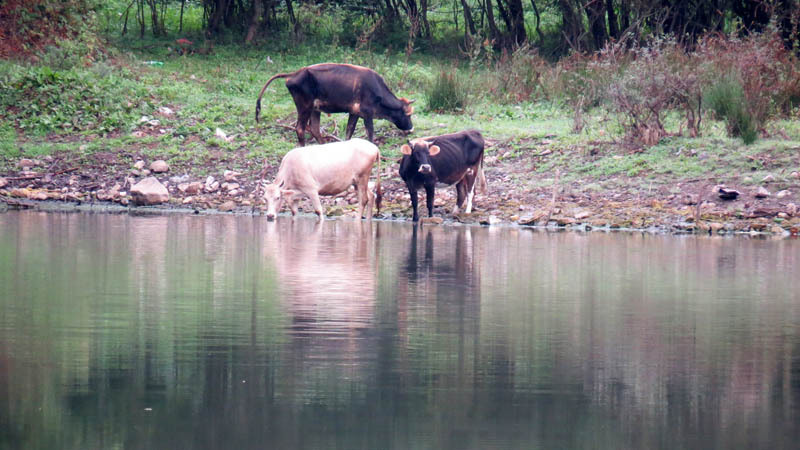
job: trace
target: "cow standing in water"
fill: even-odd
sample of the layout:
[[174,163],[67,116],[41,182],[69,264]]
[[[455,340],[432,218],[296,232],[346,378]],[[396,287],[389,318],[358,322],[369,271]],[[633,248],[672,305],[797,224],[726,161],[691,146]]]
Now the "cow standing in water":
[[471,212],[476,180],[480,181],[482,190],[486,192],[486,183],[483,171],[484,141],[480,132],[476,130],[469,130],[456,133],[415,139],[401,147],[402,157],[399,172],[409,191],[413,210],[413,221],[419,221],[417,192],[420,187],[425,187],[429,218],[433,216],[435,186],[438,181],[449,185],[456,184],[457,200],[453,214],[457,214],[466,200],[465,213]]
[[[359,207],[358,212],[361,218],[366,205],[368,220],[372,215],[372,206],[374,202],[379,213],[382,194],[380,182],[380,153],[377,146],[365,140],[356,138],[352,140],[297,148],[290,151],[284,156],[274,182],[264,187],[264,197],[267,202],[267,220],[273,220],[281,210],[284,199],[289,203],[293,217],[297,212],[297,202],[301,193],[309,197],[320,220],[324,220],[324,214],[319,195],[336,195],[345,191],[351,186],[355,186],[358,194]],[[377,194],[373,195],[368,186],[370,173],[375,162],[378,163],[376,188]]]
[[307,127],[318,143],[324,144],[320,130],[320,112],[333,113],[350,113],[346,129],[346,139],[351,139],[359,117],[363,118],[369,141],[374,142],[373,117],[389,120],[402,130],[410,132],[414,129],[410,118],[413,112],[412,101],[404,98],[398,98],[390,91],[382,77],[371,69],[354,65],[325,63],[309,66],[292,73],[281,73],[270,78],[262,89],[257,100],[255,118],[258,123],[261,106],[261,98],[271,82],[278,78],[287,78],[286,85],[293,98],[297,111],[296,131],[300,145],[305,146],[305,132]]

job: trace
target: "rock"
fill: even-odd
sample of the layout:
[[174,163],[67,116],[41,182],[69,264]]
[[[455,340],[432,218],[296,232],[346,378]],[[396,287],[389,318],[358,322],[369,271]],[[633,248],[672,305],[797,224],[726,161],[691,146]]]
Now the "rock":
[[211,193],[215,192],[220,189],[219,188],[219,182],[215,181],[214,181],[209,185],[205,185],[204,190],[209,193]]
[[8,185],[8,181],[4,178],[0,177],[0,188],[2,188]]
[[724,200],[735,200],[740,194],[739,192],[733,189],[723,188],[725,187],[719,187],[717,192],[719,197]]
[[442,224],[444,220],[440,217],[426,217],[419,220],[423,223],[428,224]]
[[23,198],[27,198],[31,195],[31,191],[29,189],[25,188],[13,188],[9,193],[10,196],[14,197]]
[[185,175],[177,176],[173,176],[169,178],[169,182],[175,185],[179,185],[179,184],[188,182],[191,177],[187,174],[183,174]]
[[169,193],[164,185],[163,185],[154,177],[148,177],[138,182],[131,188],[130,192],[133,203],[137,205],[153,205],[163,203],[169,201]]
[[683,197],[682,202],[685,205],[695,205],[697,204],[699,200],[699,196],[696,194],[688,193],[690,194],[687,194]]
[[229,182],[236,181],[236,177],[240,176],[242,174],[240,173],[235,171],[229,170],[225,170],[223,174],[225,181]]
[[794,203],[788,203],[786,206],[786,213],[791,216],[793,216],[797,215],[798,209],[797,205]]
[[592,216],[593,214],[592,212],[588,211],[580,211],[573,216],[577,220],[582,220]]
[[567,217],[559,217],[554,219],[560,227],[561,226],[565,226],[574,224],[576,222],[575,219]]
[[791,172],[790,176],[795,179],[799,179],[800,177],[800,172],[796,171],[792,171],[794,172]]
[[234,210],[237,206],[235,202],[231,201],[227,201],[218,206],[218,210],[224,212],[228,212]]
[[343,207],[335,206],[328,211],[327,215],[330,216],[342,216],[344,213]]
[[215,136],[227,142],[231,142],[233,140],[233,136],[227,136],[227,134],[222,130],[220,128],[216,128],[215,132]]
[[777,215],[777,217],[781,219],[785,219],[789,218],[789,214],[788,214],[784,212],[779,212]]
[[182,202],[182,204],[188,204],[193,202],[195,197],[189,196],[185,198],[184,198]]
[[134,168],[138,170],[142,170],[145,166],[145,162],[143,160],[139,160],[134,164]]
[[37,165],[37,161],[31,159],[25,158],[19,160],[17,164],[20,168],[27,169],[28,169]]
[[770,232],[774,234],[784,234],[785,232],[785,231],[782,227],[775,225],[770,228]]
[[762,180],[762,182],[767,183],[774,181],[775,179],[774,175],[770,174],[767,174]]
[[221,187],[227,191],[232,191],[237,189],[241,186],[237,183],[232,183],[226,182],[221,185]]
[[141,176],[145,176],[145,177],[150,175],[151,171],[147,169],[143,169],[141,172]]
[[199,182],[192,182],[190,183],[183,183],[178,185],[178,189],[182,192],[190,195],[194,195],[200,192],[203,187],[203,184]]
[[233,196],[235,196],[239,194],[241,192],[237,189],[233,189],[233,190],[228,191],[228,195]]
[[758,187],[754,193],[755,198],[766,198],[770,196],[771,196],[771,194],[766,188],[762,187]]
[[791,191],[787,190],[782,190],[776,193],[776,198],[781,199],[792,195]]
[[170,116],[174,114],[174,111],[168,107],[164,106],[162,106],[158,108],[158,112],[166,116]]
[[722,230],[724,229],[724,225],[720,223],[714,222],[713,222],[708,225],[711,232],[714,233],[718,233]]
[[163,173],[168,171],[169,170],[169,166],[165,161],[161,160],[156,160],[151,163],[148,169],[154,173]]
[[765,230],[767,226],[767,224],[762,222],[755,222],[750,224],[750,230],[752,231],[756,231],[760,232]]

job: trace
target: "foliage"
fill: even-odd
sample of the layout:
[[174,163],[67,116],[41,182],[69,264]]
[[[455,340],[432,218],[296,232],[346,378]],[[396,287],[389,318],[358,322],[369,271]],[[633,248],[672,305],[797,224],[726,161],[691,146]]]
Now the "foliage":
[[[800,95],[800,64],[795,56],[785,48],[779,34],[773,29],[761,34],[752,34],[742,39],[729,36],[713,35],[702,40],[697,51],[698,58],[706,63],[703,69],[708,85],[719,85],[715,97],[742,97],[742,109],[747,111],[756,129],[762,129],[766,121],[780,112],[786,112],[791,109],[792,99]],[[728,128],[732,131],[741,132],[738,127]],[[731,84],[738,83],[738,87]]]
[[749,145],[755,141],[757,137],[756,119],[747,106],[747,102],[741,82],[734,77],[729,75],[717,81],[708,88],[704,96],[704,102],[707,108],[715,112],[717,116],[725,121],[729,135],[734,136],[739,136],[743,139],[744,143]]
[[98,63],[92,70],[54,70],[48,66],[36,66],[28,68],[16,66],[6,71],[0,79],[0,107],[5,111],[2,115],[3,119],[12,121],[19,129],[38,134],[57,132],[93,131],[103,133],[112,131],[132,122],[145,98],[146,88],[130,80],[130,73]]
[[426,91],[427,107],[429,111],[445,112],[448,111],[459,111],[463,110],[467,103],[468,95],[466,84],[458,75],[457,71],[454,70],[449,72],[441,71]]

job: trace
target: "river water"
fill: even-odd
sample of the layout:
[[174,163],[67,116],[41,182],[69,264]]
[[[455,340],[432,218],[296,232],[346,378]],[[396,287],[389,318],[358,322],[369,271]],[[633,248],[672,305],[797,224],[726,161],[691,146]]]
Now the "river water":
[[800,241],[792,240],[666,236],[619,233],[546,233],[526,229],[424,226],[388,222],[316,221],[305,217],[268,222],[262,217],[9,212],[0,215],[0,448],[43,449],[233,449],[256,448],[416,449],[571,448],[637,449],[676,448],[796,448],[800,439]]

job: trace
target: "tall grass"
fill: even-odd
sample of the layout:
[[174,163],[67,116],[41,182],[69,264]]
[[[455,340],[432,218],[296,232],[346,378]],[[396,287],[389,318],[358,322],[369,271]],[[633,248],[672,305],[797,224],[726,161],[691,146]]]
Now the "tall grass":
[[452,72],[440,72],[436,77],[433,83],[426,89],[427,107],[429,111],[442,112],[448,112],[463,111],[467,104],[468,98],[468,94],[466,84],[457,73],[454,69]]
[[704,102],[708,109],[712,110],[719,118],[725,121],[728,132],[731,136],[740,136],[744,143],[748,145],[754,142],[757,138],[757,129],[756,120],[749,110],[741,82],[734,77],[729,75],[712,84],[705,93]]

